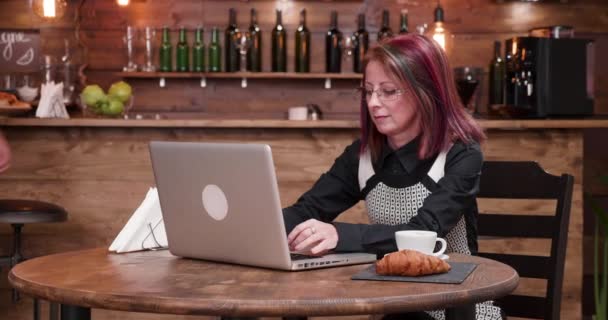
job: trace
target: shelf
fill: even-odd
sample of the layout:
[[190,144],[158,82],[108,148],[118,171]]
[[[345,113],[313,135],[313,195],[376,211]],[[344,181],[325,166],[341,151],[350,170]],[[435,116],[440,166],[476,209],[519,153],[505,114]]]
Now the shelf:
[[241,88],[247,88],[247,79],[317,79],[324,80],[324,89],[331,89],[332,85],[332,80],[359,80],[363,78],[362,74],[352,73],[307,73],[285,72],[118,72],[117,75],[123,78],[158,79],[159,83],[159,87],[164,88],[168,79],[199,79],[201,88],[207,87],[207,79],[241,79]]
[[[140,120],[116,118],[84,118],[75,116],[69,119],[49,118],[38,118],[0,117],[0,126],[7,127],[116,127],[133,128],[140,127],[163,128],[232,128],[236,129],[251,128],[296,129],[359,129],[359,121],[350,119],[310,120],[301,121],[278,119],[236,119],[235,117],[207,114],[200,117],[185,118],[167,116],[162,116],[158,119],[144,119]],[[555,129],[573,129],[577,130],[595,128],[608,128],[608,120],[604,117],[594,117],[586,119],[509,119],[495,120],[481,119],[477,120],[484,129],[500,130]]]
[[285,72],[206,72],[202,73],[196,72],[118,72],[117,75],[126,78],[164,78],[168,79],[173,78],[199,78],[204,77],[210,79],[214,78],[223,79],[240,79],[244,78],[253,79],[347,79],[345,80],[352,79],[353,80],[362,79],[362,74],[352,73],[307,73]]

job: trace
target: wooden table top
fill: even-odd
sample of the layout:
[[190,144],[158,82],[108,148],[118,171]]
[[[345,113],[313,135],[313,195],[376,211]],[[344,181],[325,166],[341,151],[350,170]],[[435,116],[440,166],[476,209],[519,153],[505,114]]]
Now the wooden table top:
[[514,269],[504,264],[483,258],[452,254],[449,260],[478,263],[477,267],[461,285],[400,282],[362,281],[350,280],[351,276],[369,265],[362,265],[294,272],[280,271],[173,257],[168,251],[154,251],[119,254],[108,253],[105,248],[99,248],[58,254],[31,259],[14,267],[9,274],[9,281],[17,289],[32,296],[60,303],[86,307],[138,312],[232,316],[328,316],[389,313],[436,309],[461,305],[498,298],[512,292],[520,279]]

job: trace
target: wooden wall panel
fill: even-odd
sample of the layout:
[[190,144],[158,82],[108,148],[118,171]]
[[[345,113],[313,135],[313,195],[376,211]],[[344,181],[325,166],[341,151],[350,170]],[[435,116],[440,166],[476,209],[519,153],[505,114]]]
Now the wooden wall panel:
[[[333,161],[358,134],[357,129],[203,129],[105,128],[28,128],[10,127],[5,130],[14,152],[13,166],[0,177],[0,193],[5,197],[42,199],[60,204],[70,212],[69,221],[65,223],[26,226],[24,230],[24,254],[29,257],[76,249],[108,246],[143,198],[154,181],[146,144],[151,140],[210,141],[236,141],[269,143],[273,150],[282,204],[286,206],[292,203],[315,182],[319,175],[327,170]],[[582,266],[582,135],[580,130],[489,130],[489,139],[482,147],[487,160],[536,160],[548,171],[555,174],[567,172],[576,176],[565,274],[562,315],[563,319],[573,319],[580,314]],[[521,251],[531,253],[542,253],[548,251],[547,241],[490,241],[480,244],[494,251]],[[361,203],[340,217],[341,221],[363,223],[367,221],[365,206]],[[550,204],[546,201],[536,204],[523,202],[507,204],[487,204],[500,207],[514,206],[532,212],[544,211]],[[15,319],[26,319],[30,315],[19,311],[27,310],[26,301],[12,307],[0,298],[0,303],[11,315],[20,314]],[[523,282],[518,290],[538,294],[543,287],[536,282]],[[0,243],[8,243],[9,226],[0,225]],[[111,319],[116,313],[97,311],[100,315],[96,319]],[[0,292],[7,292],[8,285],[4,279],[0,283]],[[157,319],[153,316],[137,314],[134,319]],[[5,254],[9,246],[0,246],[0,254]]]
[[[89,0],[85,2],[80,14],[82,18],[82,38],[89,50],[89,83],[118,80],[111,72],[120,70],[126,61],[122,36],[127,25],[161,27],[167,25],[173,30],[172,39],[177,40],[176,29],[181,26],[191,29],[202,24],[206,29],[205,40],[210,41],[210,28],[217,25],[223,31],[227,23],[228,8],[236,7],[239,27],[246,27],[249,22],[249,9],[256,8],[259,12],[259,22],[263,32],[263,70],[270,71],[270,31],[275,24],[274,10],[277,5],[275,1],[203,1],[187,0],[134,2],[127,8],[118,7],[114,1]],[[598,57],[608,54],[608,3],[600,0],[583,0],[565,4],[499,3],[483,0],[450,0],[441,2],[446,14],[447,27],[454,33],[454,50],[451,54],[452,66],[482,66],[486,72],[480,100],[480,110],[484,112],[487,101],[487,65],[492,55],[493,41],[526,34],[528,30],[534,27],[558,24],[575,26],[577,36],[596,39]],[[298,13],[303,8],[308,9],[308,26],[313,34],[312,71],[321,73],[324,69],[324,50],[323,37],[328,25],[330,10],[338,10],[340,30],[346,35],[354,31],[356,24],[356,15],[363,11],[366,15],[368,28],[373,42],[380,23],[381,11],[386,8],[391,11],[391,26],[396,31],[398,27],[398,13],[403,7],[409,10],[410,30],[417,25],[431,22],[435,2],[377,0],[373,1],[341,1],[337,2],[291,1],[285,5],[284,20],[288,33],[288,69],[293,71],[293,33],[298,23]],[[11,0],[2,2],[0,13],[0,28],[22,28],[43,27],[43,51],[58,56],[63,54],[63,39],[68,38],[74,51],[77,47],[71,23],[75,9],[73,4],[65,17],[57,21],[45,21],[32,14],[26,1]],[[608,114],[608,63],[601,59],[596,59],[596,113]],[[223,101],[212,94],[202,97],[193,92],[188,104],[175,104],[171,97],[156,99],[157,104],[168,104],[170,110],[198,111],[203,104],[212,105],[212,109],[221,109]],[[141,37],[137,44],[137,61],[143,64],[143,41]],[[300,84],[282,83],[282,87],[290,92]],[[352,62],[346,60],[342,69],[346,72],[352,71]],[[147,86],[154,87],[157,83],[150,79]],[[320,106],[331,112],[329,105]],[[191,85],[196,88],[197,82],[191,80]],[[150,105],[150,109],[158,109],[155,105]],[[229,88],[237,88],[231,82]],[[265,102],[277,101],[271,98]]]

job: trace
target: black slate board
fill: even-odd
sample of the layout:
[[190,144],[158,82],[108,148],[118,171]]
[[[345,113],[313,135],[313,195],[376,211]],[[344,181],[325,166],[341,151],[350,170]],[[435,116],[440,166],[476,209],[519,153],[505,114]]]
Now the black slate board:
[[452,284],[461,284],[468,276],[475,269],[477,265],[472,263],[449,262],[451,269],[448,273],[414,277],[404,276],[385,276],[376,274],[375,269],[375,264],[369,267],[356,274],[351,277],[352,280],[364,280],[387,281],[414,282],[439,283]]

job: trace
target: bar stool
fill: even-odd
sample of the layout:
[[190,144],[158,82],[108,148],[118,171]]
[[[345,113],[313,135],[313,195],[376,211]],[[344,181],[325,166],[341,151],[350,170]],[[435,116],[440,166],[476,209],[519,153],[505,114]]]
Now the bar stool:
[[[12,242],[12,249],[9,256],[0,257],[0,268],[7,266],[9,269],[20,262],[25,260],[21,252],[21,230],[25,224],[38,223],[62,222],[67,220],[67,213],[65,209],[57,205],[45,202],[32,200],[12,199],[0,199],[0,223],[6,223],[11,225],[13,229]],[[34,298],[34,318],[38,320],[39,314],[38,301]],[[19,293],[13,288],[12,293],[13,303],[19,300]]]

